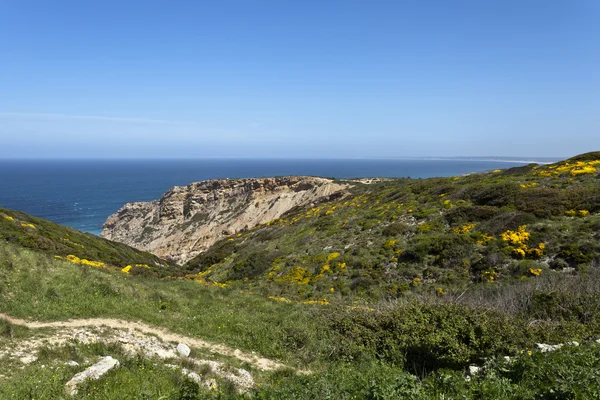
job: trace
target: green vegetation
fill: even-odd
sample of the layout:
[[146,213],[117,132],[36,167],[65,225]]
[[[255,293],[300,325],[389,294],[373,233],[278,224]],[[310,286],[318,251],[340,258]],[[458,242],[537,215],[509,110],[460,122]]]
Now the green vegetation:
[[440,295],[462,291],[474,284],[507,282],[572,271],[575,273],[599,267],[600,189],[600,153],[590,153],[559,163],[545,166],[533,165],[459,177],[416,180],[389,180],[371,185],[356,184],[351,195],[339,200],[320,204],[314,208],[290,213],[280,219],[217,243],[185,266],[190,272],[199,274],[204,281],[225,284],[236,282],[269,295],[303,301],[308,299],[342,303],[348,302],[369,303],[427,293]]
[[[448,179],[390,180],[370,185],[356,184],[349,196],[290,213],[281,219],[221,241],[183,267],[172,266],[145,253],[9,210],[0,210],[0,311],[14,317],[46,321],[91,317],[109,317],[142,322],[274,359],[288,367],[268,372],[234,358],[193,348],[198,358],[217,359],[232,367],[248,369],[256,385],[245,395],[217,375],[218,389],[214,391],[184,378],[181,373],[148,356],[126,354],[119,345],[72,343],[38,350],[38,360],[20,369],[19,360],[0,356],[0,398],[65,398],[64,383],[84,368],[65,365],[70,359],[80,362],[107,354],[119,359],[122,365],[98,380],[84,384],[75,398],[208,399],[600,399],[600,260],[600,179],[600,153],[591,153],[549,166],[534,165]],[[0,321],[0,353],[27,338],[53,334]],[[536,343],[565,344],[562,348],[545,354],[534,348]],[[67,255],[107,264],[103,266],[69,261]],[[148,264],[151,268],[133,266],[122,273],[121,268],[135,264]],[[479,373],[467,373],[472,364],[481,367]],[[193,368],[183,360],[172,360],[184,367]]]
[[110,266],[123,268],[128,265],[143,264],[148,266],[149,272],[162,276],[171,275],[177,273],[178,269],[175,264],[161,259],[152,254],[137,250],[124,244],[111,241],[90,234],[77,231],[71,228],[59,225],[40,218],[34,217],[21,212],[7,209],[0,207],[0,240],[51,255],[64,257],[71,255],[91,261],[100,261]]

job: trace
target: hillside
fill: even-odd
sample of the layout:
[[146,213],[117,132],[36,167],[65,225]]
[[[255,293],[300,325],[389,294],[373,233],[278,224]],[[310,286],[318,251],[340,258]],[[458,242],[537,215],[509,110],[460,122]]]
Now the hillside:
[[198,275],[197,279],[226,285],[236,283],[270,295],[298,300],[341,301],[348,298],[370,301],[399,298],[411,293],[427,292],[442,295],[450,290],[462,290],[473,283],[534,279],[540,275],[557,274],[573,275],[600,266],[600,174],[600,152],[582,155],[553,165],[532,165],[450,178],[388,180],[368,185],[354,184],[352,196],[288,213],[281,218],[222,240],[186,264],[190,272]]
[[152,254],[138,250],[124,244],[100,238],[94,235],[77,231],[69,227],[59,225],[21,212],[0,207],[0,239],[21,247],[42,252],[55,257],[69,258],[75,262],[80,263],[82,259],[87,262],[104,264],[105,266],[121,269],[130,265],[134,272],[149,272],[164,276],[164,275],[177,273],[178,269],[175,264],[161,259]]
[[[552,165],[534,165],[454,178],[347,182],[345,197],[296,208],[269,222],[224,238],[186,264],[186,271],[149,254],[11,210],[0,209],[0,398],[31,399],[326,399],[600,399],[600,247],[600,153],[590,153]],[[96,380],[81,380],[72,393],[73,382],[92,366],[109,361],[113,367]]]
[[102,236],[180,263],[184,263],[209,247],[219,239],[277,218],[289,210],[329,199],[340,194],[348,186],[328,179],[311,177],[293,177],[211,180],[194,183],[183,187],[175,187],[168,191],[158,201],[129,203],[116,213],[108,218],[103,227]]

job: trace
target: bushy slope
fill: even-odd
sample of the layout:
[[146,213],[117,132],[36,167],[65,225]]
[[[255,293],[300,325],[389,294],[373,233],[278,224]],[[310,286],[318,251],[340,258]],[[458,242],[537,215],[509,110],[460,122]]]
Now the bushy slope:
[[[518,313],[491,301],[485,308],[448,303],[442,298],[436,303],[385,304],[375,309],[308,305],[273,301],[263,296],[229,288],[209,287],[184,279],[165,280],[149,276],[133,276],[100,268],[86,268],[0,241],[0,311],[13,316],[38,320],[56,320],[102,316],[142,321],[188,335],[253,351],[311,372],[297,375],[292,368],[265,373],[249,367],[258,384],[244,397],[234,393],[224,380],[219,380],[219,391],[210,391],[184,379],[182,375],[155,359],[127,356],[120,346],[86,345],[75,342],[63,347],[50,346],[40,348],[37,361],[24,366],[18,359],[4,359],[0,367],[0,398],[62,398],[65,383],[85,366],[67,366],[64,362],[110,355],[122,361],[121,367],[95,382],[86,383],[75,398],[104,399],[147,396],[143,398],[202,399],[210,398],[305,399],[325,398],[412,399],[452,398],[477,399],[544,398],[594,398],[600,389],[597,373],[599,366],[599,346],[594,340],[600,331],[600,274],[592,273],[586,278],[575,277],[574,287],[588,287],[589,293],[577,293],[545,276],[518,284],[520,290],[512,295],[533,307]],[[7,349],[42,332],[24,331],[0,320],[0,349]],[[582,347],[566,346],[555,354],[543,354],[533,348],[535,342],[564,343],[572,340],[583,342]],[[470,362],[485,367],[481,374],[468,379],[464,369]],[[485,287],[484,298],[499,297],[493,287]],[[504,361],[505,354],[512,357],[510,362]]]
[[[297,210],[274,222],[222,241],[188,265],[188,279],[160,279],[154,276],[128,274],[114,268],[92,268],[65,260],[67,254],[119,267],[134,263],[146,263],[175,277],[177,270],[159,266],[163,261],[123,245],[107,241],[10,210],[0,210],[0,311],[19,318],[54,320],[103,316],[140,321],[278,360],[291,368],[266,373],[248,367],[257,383],[244,398],[311,399],[317,398],[424,399],[599,398],[600,336],[599,200],[598,154],[589,154],[549,166],[529,166],[448,179],[392,180],[370,185],[356,183],[351,196],[313,208]],[[66,382],[80,369],[63,365],[71,359],[81,360],[107,354],[121,359],[122,366],[96,382],[86,383],[77,398],[107,398],[124,397],[190,399],[210,398],[241,399],[222,379],[216,392],[200,387],[153,359],[125,356],[120,348],[73,344],[61,349],[42,349],[37,361],[24,367],[17,359],[4,360],[0,369],[0,398],[60,398]],[[20,339],[42,333],[22,330],[0,319],[0,349],[13,347]],[[577,340],[582,346],[566,345],[552,354],[534,350],[535,343],[566,343]],[[466,371],[473,363],[483,368],[478,375],[468,376]],[[311,373],[299,374],[292,368],[303,368]]]
[[416,180],[390,180],[371,185],[356,184],[351,197],[290,213],[278,220],[222,241],[188,263],[186,267],[202,281],[230,284],[238,282],[282,299],[310,299],[323,302],[340,301],[347,297],[375,299],[401,297],[406,293],[430,292],[439,295],[477,283],[530,279],[553,273],[571,274],[599,266],[600,260],[600,152],[581,155],[552,165],[531,165],[459,177]]
[[53,256],[67,257],[71,255],[74,261],[83,259],[93,262],[101,262],[107,265],[121,268],[131,265],[134,270],[135,264],[144,265],[143,269],[160,274],[170,274],[177,273],[178,269],[176,265],[161,259],[149,253],[137,250],[127,245],[103,239],[93,235],[77,231],[69,227],[59,225],[43,219],[31,216],[21,212],[7,209],[0,207],[0,239],[19,246],[43,252]]

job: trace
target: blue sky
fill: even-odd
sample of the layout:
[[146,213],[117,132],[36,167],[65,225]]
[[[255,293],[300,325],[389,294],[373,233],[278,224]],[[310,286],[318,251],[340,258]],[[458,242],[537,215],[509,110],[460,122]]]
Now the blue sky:
[[567,156],[600,148],[600,2],[595,0],[411,1],[310,1],[133,1],[55,1],[0,0],[0,157],[142,157],[369,157],[392,156]]

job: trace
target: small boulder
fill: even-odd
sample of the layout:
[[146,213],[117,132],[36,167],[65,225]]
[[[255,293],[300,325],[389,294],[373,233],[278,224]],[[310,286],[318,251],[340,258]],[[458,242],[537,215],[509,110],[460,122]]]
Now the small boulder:
[[176,349],[179,354],[184,357],[188,357],[189,356],[191,351],[189,347],[185,344],[181,343],[179,343]]
[[473,375],[477,375],[481,372],[482,368],[478,366],[472,365],[470,365],[469,368],[469,374],[473,376]]
[[79,363],[75,361],[72,360],[70,361],[65,362],[65,364],[66,366],[77,367],[79,366]]
[[564,346],[563,345],[563,344],[552,345],[540,343],[536,343],[535,346],[535,348],[539,350],[543,353],[557,350]]
[[119,365],[119,361],[109,356],[103,357],[95,364],[83,371],[75,375],[66,385],[66,390],[68,394],[72,396],[77,394],[78,389],[77,389],[80,384],[88,380],[97,380],[111,370]]

